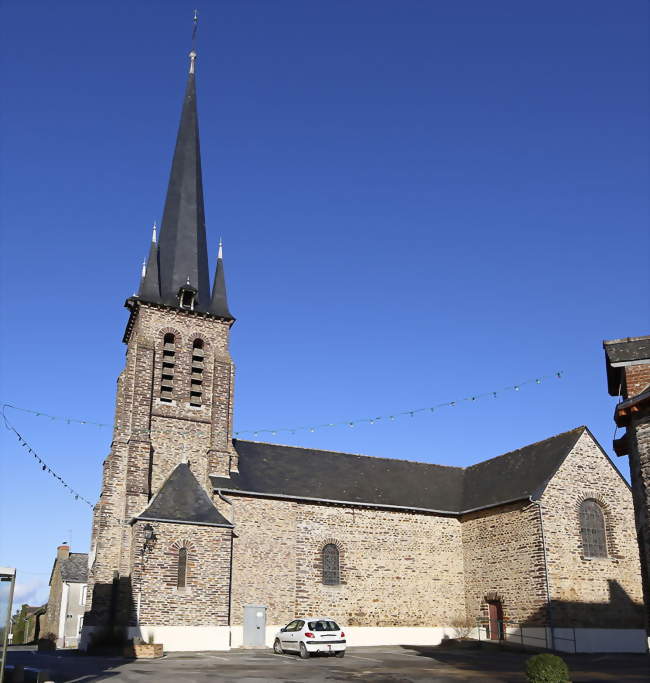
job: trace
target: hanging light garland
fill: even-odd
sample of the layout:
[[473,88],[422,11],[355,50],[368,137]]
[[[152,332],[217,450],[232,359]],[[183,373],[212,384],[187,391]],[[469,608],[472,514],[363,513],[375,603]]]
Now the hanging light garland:
[[74,489],[58,474],[46,463],[16,429],[12,426],[6,417],[3,407],[3,416],[5,427],[14,433],[22,447],[27,449],[28,453],[33,456],[41,468],[45,473],[49,474],[56,480],[77,500],[86,504],[92,509],[94,505]]
[[277,435],[279,433],[287,433],[294,434],[301,431],[314,432],[318,430],[344,426],[351,428],[361,424],[368,424],[373,425],[380,421],[392,421],[405,416],[415,417],[416,414],[427,413],[433,413],[442,408],[454,407],[463,402],[472,402],[485,398],[497,398],[499,394],[510,391],[518,391],[524,386],[531,384],[539,384],[549,379],[562,379],[563,371],[557,371],[552,374],[526,380],[514,385],[507,386],[498,390],[481,393],[456,400],[438,404],[430,407],[423,407],[370,418],[365,418],[289,428],[284,427],[272,429],[242,430],[234,432],[235,436],[250,434],[256,437],[261,434]]
[[[48,465],[45,461],[8,420],[5,411],[5,407],[14,407],[6,404],[2,408],[2,417],[4,422],[5,428],[12,432],[16,437],[21,446],[33,457],[40,467],[43,472],[50,475],[64,488],[74,497],[74,500],[84,504],[94,510],[94,504],[69,485],[66,480]],[[125,521],[113,515],[103,513],[102,516],[107,516],[121,524]]]
[[[288,428],[245,430],[236,431],[233,435],[251,434],[256,437],[261,434],[295,433],[302,431],[314,432],[318,430],[344,426],[351,428],[361,424],[368,424],[373,425],[381,421],[393,421],[399,418],[407,416],[413,418],[416,414],[433,413],[442,408],[454,407],[464,402],[474,402],[480,399],[489,398],[497,398],[499,394],[509,391],[517,392],[524,386],[531,384],[539,385],[544,381],[555,378],[561,379],[564,374],[561,370],[554,373],[527,380],[496,390],[469,396],[462,399],[441,403],[433,406],[413,409],[374,417]],[[107,427],[111,425],[73,418],[53,415],[40,411],[18,407],[5,402],[2,407],[2,416],[6,428],[14,433],[19,442],[36,461],[44,473],[49,474],[63,486],[77,501],[82,502],[94,510],[94,505],[74,489],[57,473],[45,462],[9,421],[5,412],[7,408],[58,421],[64,421],[68,424],[75,424],[90,425],[100,427]],[[123,520],[108,514],[121,524]]]
[[[256,436],[262,434],[295,433],[301,431],[314,432],[318,430],[344,426],[351,428],[361,424],[368,424],[372,425],[382,420],[388,420],[393,421],[398,418],[408,416],[413,417],[417,414],[424,413],[432,413],[442,408],[454,407],[463,402],[472,402],[485,398],[497,398],[499,394],[510,391],[518,391],[524,386],[531,384],[540,384],[544,381],[555,378],[562,379],[563,371],[557,371],[552,374],[526,380],[494,391],[490,391],[447,402],[442,403],[429,407],[423,407],[380,416],[303,426],[289,428],[285,427],[234,431],[235,436],[250,434]],[[63,421],[69,424],[91,425],[101,428],[112,426],[105,423],[101,423],[69,417],[53,415],[45,412],[16,406],[5,402],[3,406],[3,417],[5,408],[9,408],[55,421]]]
[[100,423],[91,421],[68,417],[52,415],[41,411],[19,407],[9,403],[3,403],[3,412],[5,408],[7,408],[31,414],[36,416],[50,419],[52,421],[63,421],[69,424],[78,424],[95,426],[99,428],[110,427],[111,425],[104,423]]

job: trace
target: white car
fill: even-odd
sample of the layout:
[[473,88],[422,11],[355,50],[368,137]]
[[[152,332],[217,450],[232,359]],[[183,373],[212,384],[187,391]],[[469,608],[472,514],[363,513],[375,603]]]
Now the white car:
[[338,657],[344,657],[346,646],[345,634],[334,620],[327,618],[320,617],[316,618],[302,618],[296,619],[285,626],[277,633],[274,640],[273,649],[276,654],[280,654],[291,651],[299,653],[302,658],[307,658],[313,653],[319,653],[333,654]]

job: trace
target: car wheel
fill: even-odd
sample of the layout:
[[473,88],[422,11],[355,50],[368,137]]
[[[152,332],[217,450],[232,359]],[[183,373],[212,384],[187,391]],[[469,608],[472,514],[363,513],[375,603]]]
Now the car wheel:
[[307,649],[304,643],[300,643],[300,657],[304,659],[310,658],[310,654]]
[[280,640],[276,638],[273,645],[273,650],[275,654],[283,654],[283,650],[281,646]]
[[345,654],[345,650],[340,650],[342,651],[337,651],[335,652],[335,656],[339,658],[343,658]]

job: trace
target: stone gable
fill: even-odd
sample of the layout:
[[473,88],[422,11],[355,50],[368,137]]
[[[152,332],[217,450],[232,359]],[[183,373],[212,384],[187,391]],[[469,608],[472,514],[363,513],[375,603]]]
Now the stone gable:
[[[634,527],[634,513],[630,489],[590,434],[586,431],[550,481],[541,498],[548,567],[548,581],[553,607],[554,624],[591,627],[642,627],[642,598],[639,559]],[[590,558],[585,555],[581,537],[579,510],[581,502],[588,499],[597,501],[604,513],[606,527],[607,557]]]

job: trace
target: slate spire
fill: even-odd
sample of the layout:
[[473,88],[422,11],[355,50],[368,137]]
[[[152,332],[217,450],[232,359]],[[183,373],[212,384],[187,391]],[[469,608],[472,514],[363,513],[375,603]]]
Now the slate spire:
[[214,315],[231,320],[235,320],[228,308],[224,269],[223,262],[223,252],[222,243],[220,239],[215,275],[209,312]]
[[195,64],[196,54],[193,49],[190,53],[190,65],[164,209],[157,252],[158,258],[160,303],[171,306],[179,306],[179,291],[188,282],[197,291],[194,310],[207,311],[210,304],[209,277],[200,151],[195,80]]
[[143,265],[142,277],[138,293],[138,297],[143,300],[154,303],[160,303],[160,292],[157,237],[156,232],[156,223],[154,222],[152,233],[152,239],[147,260]]

